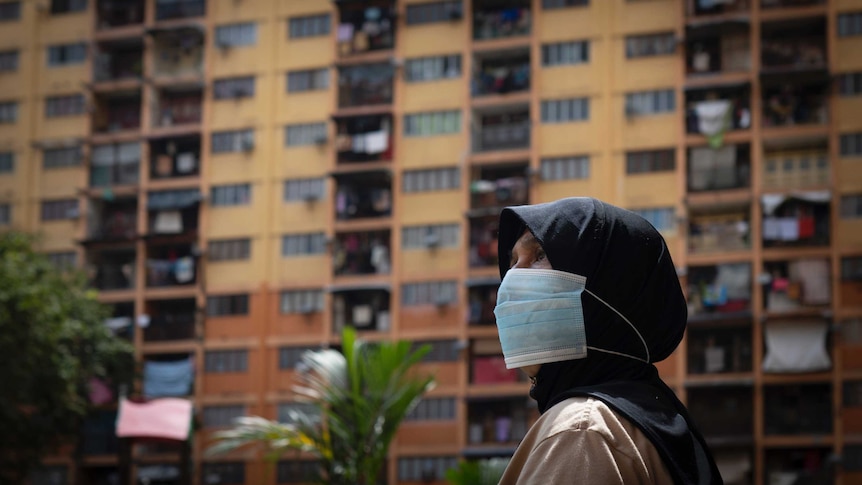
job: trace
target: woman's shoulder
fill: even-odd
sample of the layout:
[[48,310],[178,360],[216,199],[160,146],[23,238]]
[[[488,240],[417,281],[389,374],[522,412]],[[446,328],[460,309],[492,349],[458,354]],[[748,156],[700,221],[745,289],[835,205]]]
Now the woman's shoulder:
[[631,445],[631,436],[641,433],[633,424],[621,416],[602,401],[596,398],[588,396],[579,396],[564,400],[550,408],[536,423],[546,437],[551,437],[560,433],[583,431],[598,433],[610,441],[615,443],[621,440]]

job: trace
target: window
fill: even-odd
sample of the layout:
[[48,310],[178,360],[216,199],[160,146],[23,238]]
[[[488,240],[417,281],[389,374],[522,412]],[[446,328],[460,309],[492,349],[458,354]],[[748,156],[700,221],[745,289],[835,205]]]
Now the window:
[[43,151],[43,167],[47,169],[71,167],[80,165],[82,160],[80,147],[75,146],[73,147],[68,147],[45,149]]
[[236,239],[214,240],[210,241],[208,247],[209,257],[209,261],[226,261],[247,260],[250,258],[251,242],[247,237],[243,239]]
[[43,201],[41,207],[41,220],[46,221],[69,220],[79,218],[78,200],[74,199],[61,199],[63,200]]
[[544,123],[562,123],[574,121],[580,121],[589,119],[589,98],[574,98],[572,99],[546,100],[541,102],[541,121]]
[[577,179],[587,179],[590,175],[590,160],[588,156],[574,156],[572,157],[546,158],[541,161],[541,170],[542,180],[549,181]]
[[842,195],[840,209],[841,218],[846,219],[851,219],[862,218],[862,194],[851,194],[847,195]]
[[16,123],[18,116],[18,103],[13,101],[6,102],[0,102],[0,124],[5,123]]
[[445,224],[441,225],[433,225],[404,227],[402,230],[402,247],[405,249],[411,249],[435,247],[457,247],[459,243],[460,227],[458,224]]
[[16,20],[20,19],[20,11],[21,1],[13,1],[11,2],[0,2],[0,21],[7,21]]
[[87,47],[85,43],[74,43],[72,44],[67,44],[51,46],[48,47],[48,67],[59,67],[83,63],[86,59]]
[[66,252],[61,252],[45,253],[48,260],[53,266],[59,270],[63,270],[73,268],[77,265],[77,254],[73,251]]
[[841,281],[862,281],[862,256],[856,256],[854,257],[843,257],[841,260]]
[[460,352],[458,342],[454,340],[437,340],[433,341],[416,342],[415,346],[426,345],[430,345],[430,350],[422,359],[423,362],[456,362],[459,360]]
[[404,68],[405,78],[406,82],[417,82],[457,78],[461,76],[461,55],[444,55],[442,56],[436,56],[415,58],[406,60]]
[[213,84],[213,98],[217,100],[230,99],[238,99],[248,97],[254,97],[255,93],[255,80],[254,76],[244,76],[242,77],[237,77],[215,80]]
[[589,0],[542,0],[542,5],[544,9],[552,9],[569,7],[576,6],[585,6],[589,4]]
[[202,410],[202,419],[204,427],[224,427],[231,426],[236,418],[245,416],[247,408],[243,405],[215,405],[213,406],[204,406]]
[[672,206],[668,208],[636,209],[632,209],[632,211],[644,218],[656,229],[660,231],[673,230],[676,226],[675,210]]
[[454,420],[456,412],[456,404],[454,398],[423,398],[418,402],[416,406],[405,418],[406,421]]
[[324,122],[319,122],[315,123],[310,123],[290,125],[286,126],[285,133],[285,140],[286,146],[305,146],[325,142],[327,138],[327,124]]
[[19,63],[19,51],[15,50],[8,50],[6,51],[0,51],[0,73],[17,71]]
[[321,254],[325,253],[326,245],[326,239],[324,233],[313,233],[307,234],[284,235],[282,239],[282,255],[286,257],[291,257]]
[[0,174],[9,174],[14,172],[15,162],[15,157],[13,152],[0,152]]
[[205,352],[205,360],[204,364],[205,368],[205,372],[212,373],[246,372],[248,369],[248,350],[240,349],[242,350],[210,350]]
[[325,179],[321,178],[309,178],[307,179],[294,179],[285,181],[284,186],[284,200],[288,202],[305,201],[309,201],[322,199],[325,195],[326,189]]
[[87,0],[51,0],[51,14],[58,14],[78,12],[84,12],[87,8]]
[[461,19],[463,16],[463,8],[461,0],[453,1],[441,1],[407,6],[406,15],[406,21],[407,25],[415,25]]
[[329,74],[330,72],[328,68],[319,68],[315,69],[287,72],[287,92],[305,92],[310,91],[325,90],[329,88]]
[[671,171],[675,170],[675,154],[673,149],[664,149],[660,150],[655,150],[631,152],[626,152],[626,170],[627,174],[635,174],[659,172]]
[[316,290],[308,289],[306,290],[287,290],[282,292],[280,296],[280,310],[282,314],[307,314],[315,312],[322,312],[324,309],[324,296],[322,290]]
[[320,475],[318,462],[309,460],[281,460],[277,462],[277,483],[300,484],[318,482]]
[[862,12],[848,12],[850,13],[838,14],[838,33],[839,37],[844,37],[862,35]]
[[542,65],[546,67],[562,65],[571,65],[589,62],[589,41],[571,41],[565,42],[546,44],[542,46]]
[[674,112],[675,108],[675,94],[673,89],[663,89],[665,90],[646,91],[626,94],[625,105],[625,115],[645,115]]
[[451,168],[425,169],[421,170],[405,171],[403,175],[403,192],[406,193],[453,190],[460,188],[460,170],[456,167]]
[[79,115],[84,113],[85,109],[85,100],[83,95],[79,94],[74,95],[47,97],[45,104],[45,117],[50,118],[55,117]]
[[301,347],[283,347],[279,349],[279,369],[285,370],[294,369],[301,363],[303,355],[308,351],[318,350],[313,347],[303,346]]
[[201,471],[202,479],[202,483],[208,484],[231,485],[241,485],[246,483],[245,462],[211,462],[209,463],[203,463]]
[[405,115],[404,122],[404,132],[405,136],[428,136],[459,133],[461,129],[461,112],[457,110],[443,111],[411,114]]
[[854,156],[862,156],[862,133],[849,133],[840,135],[840,150],[841,156],[849,157]]
[[289,424],[298,424],[297,415],[303,415],[309,418],[313,423],[320,423],[321,414],[319,408],[312,403],[302,402],[290,402],[286,403],[279,403],[277,406],[277,418],[280,423]]
[[838,82],[840,95],[845,96],[854,96],[862,94],[862,72],[856,72],[854,73],[846,73],[839,75]]
[[4,225],[3,226],[11,224],[11,213],[12,211],[11,204],[7,203],[0,203],[0,225]]
[[457,285],[455,281],[432,281],[425,282],[402,284],[402,306],[432,305],[445,304],[454,303],[457,299]]
[[649,57],[675,54],[676,48],[676,38],[673,32],[665,33],[627,36],[625,41],[626,57],[630,58]]
[[211,144],[211,150],[212,154],[234,152],[247,152],[253,150],[254,146],[254,132],[250,129],[245,130],[239,130],[216,132],[212,133]]
[[247,183],[245,184],[240,184],[216,186],[212,187],[210,204],[213,206],[227,206],[246,205],[250,203],[251,199],[251,185]]
[[217,47],[234,47],[254,45],[257,40],[257,32],[255,23],[248,22],[246,23],[240,23],[218,26],[215,29],[215,42]]
[[114,184],[132,184],[137,183],[139,176],[141,146],[139,142],[131,142],[127,143],[93,146],[90,157],[90,185],[94,187],[102,187]]
[[227,295],[211,296],[207,298],[207,316],[247,315],[249,311],[249,298],[247,294],[238,294],[234,295]]
[[331,24],[330,14],[320,14],[318,15],[290,18],[288,22],[288,36],[293,39],[322,36],[327,36],[330,34]]
[[399,458],[397,463],[398,471],[398,480],[410,482],[432,482],[444,479],[446,471],[457,466],[458,460],[456,457],[447,457],[436,456],[432,457],[419,457]]

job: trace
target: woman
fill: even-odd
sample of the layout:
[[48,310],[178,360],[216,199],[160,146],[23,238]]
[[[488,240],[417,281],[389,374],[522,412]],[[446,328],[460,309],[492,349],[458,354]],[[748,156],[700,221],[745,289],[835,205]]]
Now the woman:
[[500,483],[504,484],[608,484],[723,483],[710,453],[683,406],[658,375],[653,363],[667,358],[678,345],[684,333],[687,315],[686,304],[668,249],[661,235],[647,222],[636,214],[591,198],[569,198],[550,203],[506,208],[501,214],[499,230],[499,265],[502,278],[495,313],[507,368],[521,368],[533,382],[530,394],[537,402],[541,416],[521,442]]

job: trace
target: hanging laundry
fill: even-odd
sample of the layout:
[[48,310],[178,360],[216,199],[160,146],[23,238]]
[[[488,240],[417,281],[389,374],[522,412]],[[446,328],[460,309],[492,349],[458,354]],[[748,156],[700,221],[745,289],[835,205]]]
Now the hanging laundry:
[[177,155],[176,160],[176,168],[178,173],[184,174],[193,172],[196,169],[197,163],[194,153],[182,153]]
[[702,101],[695,105],[695,110],[698,120],[698,128],[699,132],[708,138],[709,144],[712,148],[718,148],[722,146],[724,134],[730,128],[730,116],[732,112],[732,105],[730,101],[725,100]]
[[339,24],[337,31],[337,42],[349,42],[352,40],[354,32],[354,26],[351,24]]
[[799,239],[799,224],[797,219],[793,217],[778,218],[780,238],[779,239],[783,241],[795,241]]
[[104,405],[110,403],[114,400],[114,396],[113,392],[104,380],[95,377],[90,379],[88,383],[89,393],[89,399],[91,403],[96,406]]
[[178,283],[183,284],[191,283],[193,281],[195,274],[195,265],[193,257],[181,257],[176,260],[173,265],[173,273],[175,278]]
[[807,321],[805,322],[768,322],[764,328],[765,335],[766,353],[763,363],[763,370],[770,373],[785,372],[814,372],[827,370],[831,368],[831,361],[826,347],[828,328],[826,323],[822,321]]
[[116,424],[116,436],[121,437],[145,437],[178,440],[188,440],[192,429],[193,406],[190,400],[175,398],[165,398],[142,403],[133,402],[126,399],[121,399]]
[[373,132],[364,134],[365,140],[365,153],[372,154],[377,154],[385,152],[388,148],[389,137],[387,132],[382,131]]
[[182,233],[183,230],[182,215],[179,211],[159,211],[156,215],[153,227],[155,233],[162,234],[175,234]]
[[192,391],[193,375],[193,361],[191,357],[177,361],[145,361],[143,368],[143,394],[148,397],[183,396],[189,395]]

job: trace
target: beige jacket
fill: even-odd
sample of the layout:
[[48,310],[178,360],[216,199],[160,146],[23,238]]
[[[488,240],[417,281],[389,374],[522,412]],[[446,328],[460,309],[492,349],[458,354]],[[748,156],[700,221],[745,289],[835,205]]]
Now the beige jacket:
[[531,428],[516,451],[501,480],[499,485],[622,484],[670,484],[674,482],[655,448],[644,434],[626,419],[618,415],[604,403],[592,397],[575,397],[559,403],[544,413]]

